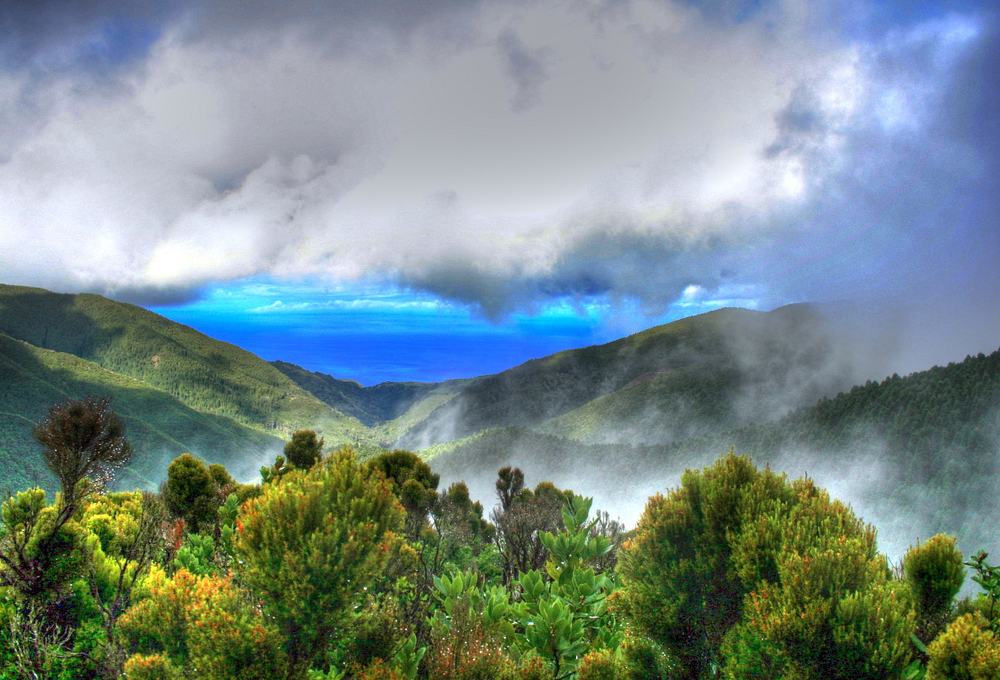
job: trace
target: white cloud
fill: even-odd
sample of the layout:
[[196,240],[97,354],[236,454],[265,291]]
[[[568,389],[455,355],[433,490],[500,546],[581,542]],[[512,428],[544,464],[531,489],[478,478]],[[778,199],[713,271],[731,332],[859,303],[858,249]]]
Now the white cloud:
[[[501,312],[559,296],[610,294],[662,305],[696,285],[706,298],[725,299],[724,286],[754,285],[775,296],[805,294],[800,272],[786,270],[778,287],[761,256],[808,233],[825,240],[832,210],[870,221],[873,213],[860,211],[850,175],[872,170],[866,179],[882,182],[884,167],[907,158],[869,159],[857,145],[874,134],[883,151],[901,148],[876,135],[926,135],[938,92],[955,68],[942,55],[959,54],[978,38],[967,20],[932,23],[862,46],[818,28],[814,16],[800,3],[780,3],[741,23],[720,22],[681,3],[627,2],[600,8],[577,3],[513,4],[490,2],[388,26],[390,12],[372,11],[363,28],[334,16],[268,23],[266,10],[239,31],[191,13],[168,23],[147,55],[101,79],[75,69],[40,78],[24,65],[0,71],[0,109],[5,131],[0,136],[0,270],[5,280],[131,295],[182,294],[210,282],[260,275],[326,277],[330,282],[382,278]],[[907,69],[907,58],[935,49],[937,70]],[[956,149],[942,159],[960,177],[968,150]],[[908,228],[888,218],[887,234]]]

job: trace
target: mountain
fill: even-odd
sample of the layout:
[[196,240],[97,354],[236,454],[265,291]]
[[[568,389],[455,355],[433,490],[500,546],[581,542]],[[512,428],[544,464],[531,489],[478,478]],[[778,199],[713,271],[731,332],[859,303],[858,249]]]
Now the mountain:
[[490,429],[424,451],[444,483],[464,478],[481,501],[492,502],[495,471],[506,464],[522,467],[528,480],[546,479],[596,496],[598,506],[614,508],[632,522],[642,508],[623,499],[644,498],[675,485],[684,469],[702,466],[732,447],[759,462],[795,475],[808,474],[837,496],[849,500],[861,514],[880,526],[883,548],[899,556],[908,545],[942,530],[957,534],[963,551],[1000,550],[1000,539],[995,530],[995,518],[1000,512],[1000,459],[1000,350],[989,355],[970,356],[963,361],[904,376],[893,375],[878,382],[872,381],[795,410],[774,421],[755,423],[658,445],[586,444],[548,433],[516,427]]
[[271,364],[302,388],[336,410],[351,416],[370,427],[398,418],[404,414],[412,405],[438,388],[440,384],[407,382],[403,383],[387,382],[366,388],[354,381],[338,379],[332,376],[318,372],[313,372],[285,361],[275,361]]
[[607,344],[566,351],[531,361],[501,373],[472,379],[447,391],[447,400],[437,391],[438,403],[423,416],[391,430],[399,434],[395,446],[420,449],[471,435],[489,428],[524,427],[589,443],[620,441],[656,444],[764,420],[774,420],[794,408],[835,393],[871,376],[888,347],[873,341],[865,352],[858,352],[859,342],[845,333],[846,323],[823,308],[809,305],[790,305],[768,313],[742,309],[724,309],[675,321]]
[[211,339],[197,331],[140,308],[94,295],[62,295],[39,289],[0,285],[0,462],[8,463],[0,475],[4,484],[18,488],[39,482],[48,487],[51,481],[30,435],[31,427],[53,403],[90,394],[113,396],[113,408],[124,418],[136,453],[120,484],[148,486],[161,480],[165,460],[189,450],[211,461],[224,463],[240,475],[251,477],[259,464],[280,451],[281,441],[297,428],[309,427],[321,430],[330,445],[341,443],[369,445],[372,437],[363,423],[315,397],[269,363],[238,347]]
[[164,391],[194,410],[230,418],[248,427],[277,435],[286,435],[300,427],[316,427],[335,440],[350,440],[364,435],[365,427],[356,419],[332,408],[306,391],[272,365],[249,352],[211,338],[147,310],[94,295],[65,295],[32,288],[0,286],[0,332],[39,348],[70,354]]
[[123,420],[135,452],[134,458],[118,480],[121,487],[149,487],[159,483],[168,460],[181,452],[190,451],[213,462],[221,462],[238,474],[249,476],[261,462],[273,457],[281,449],[282,441],[271,435],[252,429],[226,417],[203,413],[190,408],[168,393],[70,354],[41,349],[0,333],[0,467],[3,486],[15,489],[36,485],[54,489],[54,480],[44,465],[38,447],[31,435],[33,425],[44,417],[50,404],[94,394],[112,397],[114,410]]

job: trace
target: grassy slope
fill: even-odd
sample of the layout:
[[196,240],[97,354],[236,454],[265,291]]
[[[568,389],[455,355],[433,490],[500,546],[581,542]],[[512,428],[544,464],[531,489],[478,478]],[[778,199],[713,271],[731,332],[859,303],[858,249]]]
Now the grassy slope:
[[779,397],[805,403],[849,386],[855,378],[849,366],[835,358],[822,316],[810,306],[794,305],[767,313],[738,309],[726,309],[673,322],[607,344],[562,352],[526,363],[502,373],[470,380],[455,399],[440,407],[408,429],[399,443],[408,447],[439,443],[494,427],[538,427],[559,435],[599,441],[623,432],[628,436],[653,433],[655,442],[677,437],[678,427],[684,436],[696,433],[698,427],[727,428],[758,419],[776,417],[783,412],[772,403]]
[[135,451],[132,463],[120,477],[120,485],[129,487],[154,485],[164,477],[166,462],[181,452],[190,451],[212,462],[221,462],[237,473],[251,475],[257,464],[280,450],[281,440],[240,424],[226,417],[198,412],[188,407],[169,394],[70,354],[40,349],[0,333],[0,487],[19,488],[39,484],[52,489],[52,479],[45,467],[31,433],[32,425],[42,418],[50,404],[91,394],[111,396],[115,410],[123,419]]
[[93,295],[61,295],[38,289],[0,285],[0,331],[38,347],[71,354],[170,394],[191,409],[228,418],[255,429],[282,437],[301,426],[321,429],[330,443],[367,441],[366,428],[354,418],[337,411],[299,387],[275,367],[243,349],[216,340],[146,310]]

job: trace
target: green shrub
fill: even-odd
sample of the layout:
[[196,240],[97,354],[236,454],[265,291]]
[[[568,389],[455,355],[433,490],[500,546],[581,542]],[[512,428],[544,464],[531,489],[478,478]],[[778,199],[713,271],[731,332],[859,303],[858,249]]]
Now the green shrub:
[[167,470],[167,478],[161,490],[164,503],[171,514],[184,519],[190,531],[195,532],[214,529],[217,509],[222,500],[219,496],[219,490],[213,475],[203,461],[189,453],[183,453],[171,462]]
[[162,654],[144,655],[137,654],[129,658],[125,665],[124,672],[126,680],[182,680],[183,676],[179,670],[173,665],[167,657]]
[[209,680],[253,680],[263,677],[279,677],[284,674],[285,658],[279,633],[254,605],[251,598],[230,579],[210,576],[198,577],[182,569],[169,579],[161,569],[155,569],[149,576],[143,588],[145,596],[125,613],[118,623],[124,641],[141,656],[138,661],[129,660],[125,668],[141,669],[147,663],[158,673],[167,673],[172,667],[184,675]]
[[808,480],[790,482],[768,470],[758,471],[747,458],[729,454],[702,472],[685,472],[679,490],[650,499],[633,538],[627,542],[619,559],[624,608],[640,631],[660,643],[678,659],[686,677],[699,678],[721,669],[727,677],[746,677],[753,674],[789,675],[804,678],[880,678],[897,676],[913,656],[910,636],[916,625],[909,590],[890,582],[888,563],[876,550],[874,530]]
[[297,468],[307,470],[321,459],[324,440],[317,437],[317,433],[312,430],[303,429],[294,432],[291,439],[284,447],[284,456],[288,463]]
[[946,623],[951,611],[953,601],[964,581],[963,556],[956,546],[954,537],[939,534],[925,542],[909,549],[904,558],[903,565],[905,577],[915,598],[918,617],[918,637],[926,641],[933,639]]
[[580,661],[576,676],[577,680],[618,680],[622,677],[616,657],[609,649],[591,651],[584,655]]
[[995,680],[1000,677],[1000,641],[989,628],[986,619],[978,614],[969,614],[961,616],[949,625],[928,647],[929,659],[926,680]]
[[351,450],[343,450],[308,471],[292,471],[266,485],[261,495],[243,505],[238,518],[235,544],[242,579],[263,601],[265,610],[283,633],[292,678],[302,676],[314,661],[324,660],[335,631],[344,625],[348,611],[384,563],[388,549],[387,536],[401,523],[401,509],[383,475],[357,463]]

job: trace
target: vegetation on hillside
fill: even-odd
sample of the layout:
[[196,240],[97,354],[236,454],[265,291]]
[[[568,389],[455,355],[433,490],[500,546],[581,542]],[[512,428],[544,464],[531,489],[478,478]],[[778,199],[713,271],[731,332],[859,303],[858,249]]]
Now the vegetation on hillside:
[[832,678],[995,678],[1000,671],[1000,573],[982,553],[968,559],[983,593],[956,603],[963,579],[963,556],[943,534],[912,548],[897,570],[877,550],[874,529],[808,479],[790,480],[730,452],[705,470],[686,472],[679,487],[650,498],[636,529],[628,533],[592,508],[592,501],[543,481],[531,489],[519,468],[501,468],[496,479],[497,504],[488,519],[461,482],[439,491],[439,478],[416,454],[395,450],[362,463],[349,448],[314,459],[316,436],[302,431],[288,446],[295,460],[256,484],[237,484],[224,468],[185,454],[171,463],[161,493],[108,491],[110,476],[131,452],[118,418],[97,399],[56,405],[34,431],[62,491],[51,503],[38,488],[10,496],[0,508],[0,678],[153,678],[445,679]]
[[[994,490],[1000,482],[996,458],[1000,445],[1000,355],[999,351],[925,371],[868,383],[796,411],[775,422],[751,425],[662,445],[582,444],[554,435],[517,428],[487,430],[464,439],[433,447],[426,452],[443,478],[482,479],[481,471],[512,464],[557,480],[587,479],[589,491],[605,499],[617,499],[621,486],[648,489],[651,482],[672,478],[689,465],[709,462],[717,451],[733,447],[751,453],[756,461],[814,472],[818,469],[834,470],[837,478],[863,477],[853,485],[852,496],[883,517],[904,516],[908,541],[942,531],[953,531],[967,550],[983,545],[1000,550],[1000,537],[991,528],[1000,505]],[[604,474],[610,461],[614,461],[616,475]]]
[[212,339],[190,328],[143,309],[94,295],[62,295],[39,289],[0,285],[0,332],[38,348],[70,354],[164,392],[194,411],[226,417],[251,428],[282,437],[300,427],[315,427],[336,441],[353,441],[364,435],[364,427],[356,420],[330,407],[298,386],[275,367],[243,349]]
[[223,463],[241,474],[253,474],[255,462],[269,457],[282,446],[278,438],[242,425],[228,418],[194,410],[165,392],[72,355],[38,348],[0,333],[0,487],[17,491],[39,485],[50,491],[56,490],[56,483],[31,440],[32,426],[45,415],[49,404],[68,399],[100,394],[111,397],[114,409],[126,424],[135,453],[118,482],[125,488],[154,487],[162,479],[167,461],[184,451],[191,451],[213,462]]
[[611,432],[618,431],[618,440],[663,442],[709,430],[727,429],[755,421],[775,419],[790,408],[845,389],[855,382],[857,371],[849,352],[838,352],[834,340],[834,330],[820,310],[806,305],[793,305],[766,313],[740,309],[725,309],[676,321],[603,345],[567,351],[531,361],[498,374],[477,378],[462,385],[455,397],[412,425],[400,439],[398,445],[422,447],[468,436],[488,428],[539,427],[558,434],[591,441],[607,441]]

